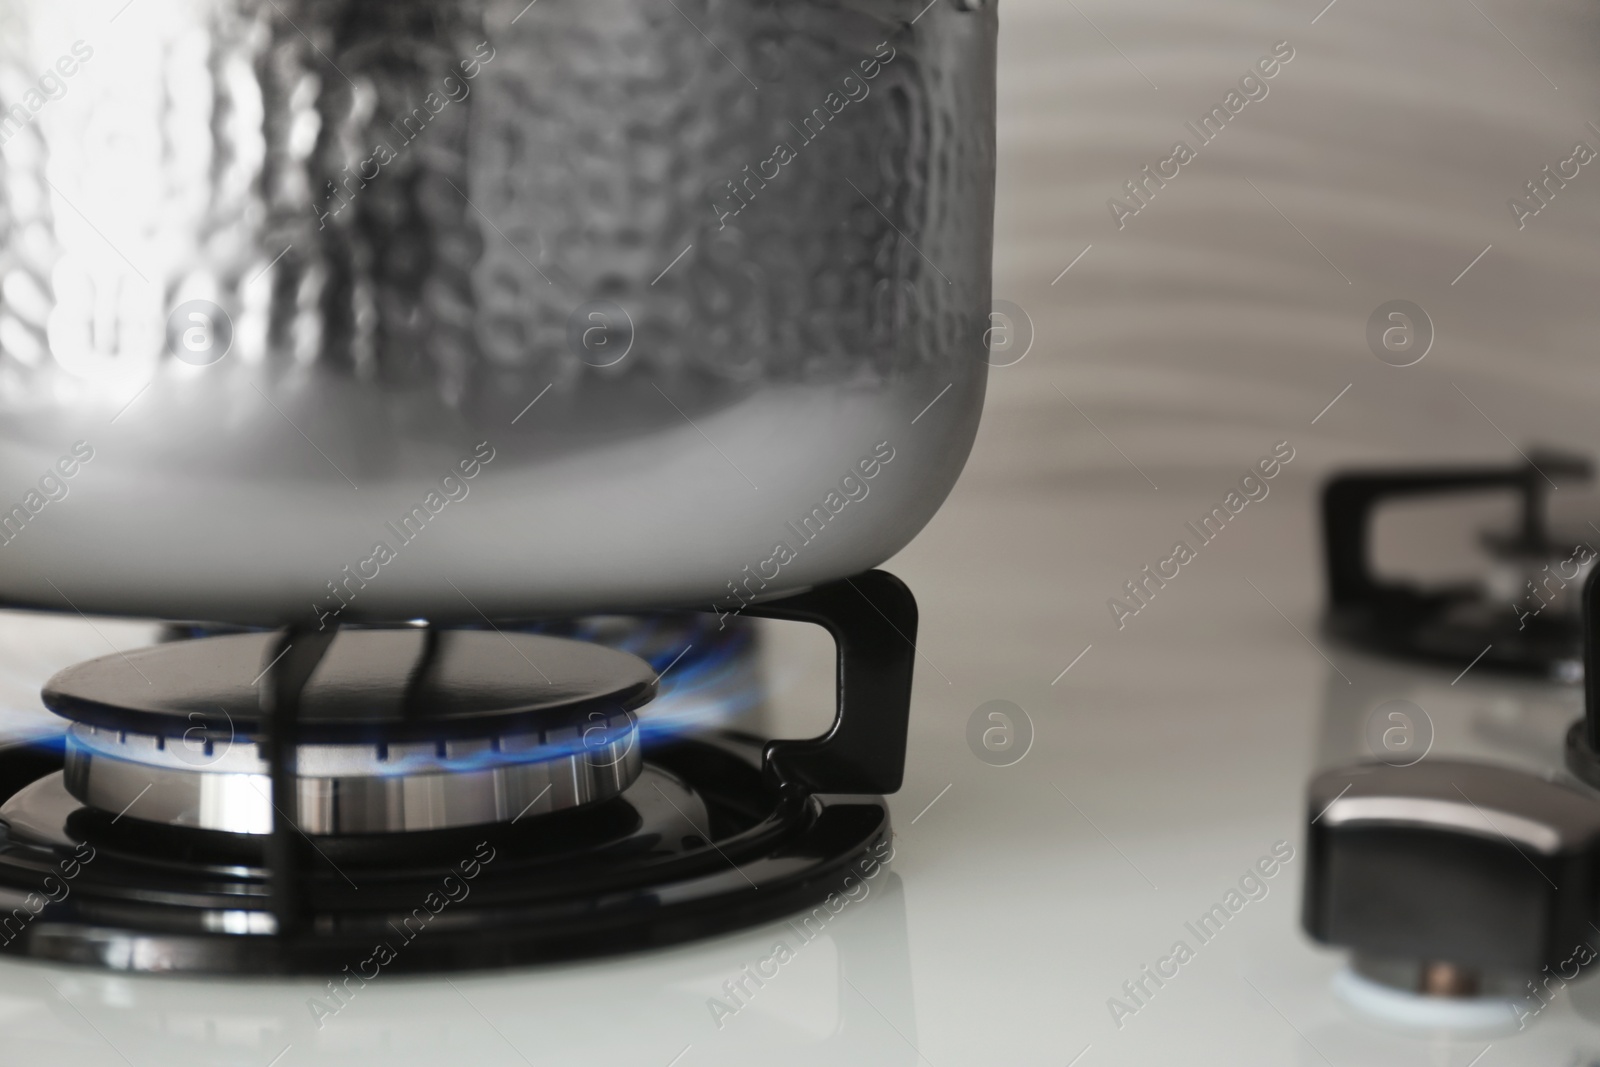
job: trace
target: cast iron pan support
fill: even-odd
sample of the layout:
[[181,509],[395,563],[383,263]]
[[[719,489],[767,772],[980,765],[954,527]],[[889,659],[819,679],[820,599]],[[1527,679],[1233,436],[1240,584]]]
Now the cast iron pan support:
[[1586,458],[1552,451],[1535,450],[1524,464],[1502,467],[1424,468],[1376,473],[1352,473],[1333,478],[1324,489],[1322,517],[1330,607],[1333,611],[1386,606],[1423,599],[1425,594],[1410,586],[1379,581],[1369,565],[1370,519],[1378,504],[1392,498],[1499,489],[1515,490],[1521,494],[1521,525],[1514,545],[1537,551],[1548,544],[1545,509],[1546,498],[1551,486],[1546,476],[1567,476],[1586,480],[1593,472]]
[[774,741],[765,748],[765,771],[781,785],[817,793],[882,794],[897,792],[903,779],[918,617],[916,601],[906,585],[888,572],[873,570],[778,600],[748,605],[742,615],[811,622],[829,630],[838,651],[837,715],[829,732],[815,739]]
[[303,864],[305,845],[299,825],[296,752],[298,719],[301,693],[335,637],[337,626],[321,630],[292,625],[283,630],[263,679],[262,700],[265,758],[268,765],[273,809],[272,829],[265,844],[269,902],[279,938],[288,940],[303,932],[309,910],[299,873]]
[[[832,728],[820,738],[769,742],[764,751],[765,772],[782,788],[825,794],[883,794],[898,791],[903,778],[918,619],[917,605],[909,589],[895,575],[875,570],[784,598],[745,607],[744,615],[811,622],[826,628],[837,646],[837,712]],[[282,632],[265,675],[262,696],[265,754],[269,769],[274,817],[266,848],[270,906],[280,938],[291,939],[304,933],[310,913],[299,874],[307,858],[297,805],[296,739],[300,700],[304,688],[333,641],[337,627],[319,630],[291,625]]]

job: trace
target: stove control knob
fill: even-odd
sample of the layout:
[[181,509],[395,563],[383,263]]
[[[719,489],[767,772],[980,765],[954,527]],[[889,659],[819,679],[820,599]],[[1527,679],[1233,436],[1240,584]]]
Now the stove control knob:
[[[1310,783],[1303,925],[1316,941],[1353,950],[1360,959],[1416,964],[1420,992],[1470,993],[1481,973],[1530,975],[1569,963],[1578,946],[1595,944],[1597,861],[1600,856],[1600,799],[1590,793],[1509,768],[1467,762],[1428,760],[1405,768],[1369,763],[1325,772]],[[1433,989],[1440,975],[1455,976],[1449,989]]]

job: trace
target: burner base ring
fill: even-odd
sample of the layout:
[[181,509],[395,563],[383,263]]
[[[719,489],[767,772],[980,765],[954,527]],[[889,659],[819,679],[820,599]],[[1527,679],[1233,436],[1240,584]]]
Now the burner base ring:
[[[762,776],[760,746],[746,739],[722,736],[675,743],[647,754],[645,775],[618,803],[656,804],[685,834],[680,845],[587,863],[589,852],[544,857],[513,853],[510,840],[539,846],[565,818],[598,818],[579,809],[508,828],[446,831],[433,835],[459,843],[460,860],[421,871],[408,846],[397,842],[396,866],[413,878],[405,888],[386,887],[367,869],[350,865],[346,873],[362,886],[356,893],[328,869],[305,872],[318,880],[302,934],[277,935],[257,866],[190,866],[166,856],[157,864],[91,835],[89,845],[68,846],[85,826],[106,824],[109,817],[91,811],[92,823],[67,821],[53,841],[6,824],[9,848],[0,852],[0,913],[23,907],[30,893],[39,911],[17,930],[0,932],[0,953],[132,973],[365,975],[514,966],[637,951],[718,934],[817,908],[835,913],[883,870],[893,851],[887,804],[879,797],[810,795],[775,787]],[[72,863],[78,875],[63,899],[44,901],[38,886],[41,869]],[[176,903],[174,872],[187,875],[194,903]],[[328,840],[331,863],[345,860],[337,838]],[[140,834],[185,832],[151,824],[136,828]],[[655,797],[670,782],[687,794]],[[704,800],[703,810],[687,802],[685,796]]]
[[[592,746],[568,744],[566,753],[526,762],[505,762],[468,769],[416,773],[300,775],[297,779],[297,829],[312,835],[415,832],[503,822],[565,810],[614,798],[635,781],[643,765],[632,715],[621,712],[626,729],[612,728]],[[252,835],[269,835],[272,830],[271,780],[264,766],[238,769],[167,766],[115,756],[86,736],[83,724],[74,724],[67,736],[65,778],[68,791],[84,803],[105,812],[175,826]]]

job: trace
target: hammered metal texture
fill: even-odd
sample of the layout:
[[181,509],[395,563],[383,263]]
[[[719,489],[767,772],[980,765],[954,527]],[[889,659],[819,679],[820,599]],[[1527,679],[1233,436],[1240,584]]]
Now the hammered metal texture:
[[[524,503],[482,519],[544,531],[546,517],[596,512],[582,482],[600,478],[644,511],[727,514],[717,566],[669,539],[599,548],[566,532],[537,532],[525,552],[455,530],[451,554],[500,559],[518,578],[466,575],[460,592],[545,609],[622,604],[628,588],[650,604],[725,594],[727,562],[767,551],[783,521],[810,510],[819,488],[941,392],[942,440],[901,464],[912,506],[876,508],[871,527],[810,555],[791,580],[802,585],[876,564],[925,523],[964,462],[982,401],[993,199],[994,13],[956,0],[382,0],[0,0],[0,485],[27,485],[75,438],[104,443],[96,477],[116,482],[50,514],[54,546],[30,532],[2,548],[27,570],[77,574],[86,610],[270,621],[307,602],[378,523],[477,441],[492,440]],[[226,359],[198,369],[177,358],[181,312],[193,300],[215,305],[232,330]],[[604,366],[574,345],[574,316],[598,300],[621,309],[630,325],[626,359]],[[431,573],[387,580],[366,605],[385,617],[439,612],[458,593]],[[693,449],[731,478],[705,440],[754,469],[738,483],[766,490],[746,500],[679,470]],[[638,450],[626,474],[555,468],[622,444]],[[38,605],[59,598],[27,574],[0,582],[0,600]],[[761,435],[787,416],[802,426],[780,442]],[[714,436],[703,428],[743,404],[748,412]],[[124,534],[104,557],[97,534],[115,526]]]

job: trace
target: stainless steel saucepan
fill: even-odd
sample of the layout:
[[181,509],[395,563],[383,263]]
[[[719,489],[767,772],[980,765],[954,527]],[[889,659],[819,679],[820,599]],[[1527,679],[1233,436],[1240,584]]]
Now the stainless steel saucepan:
[[921,529],[957,479],[976,430],[985,383],[993,197],[995,10],[977,0],[0,0],[0,602],[11,606],[255,623],[476,619],[751,600],[847,575],[882,562]]

